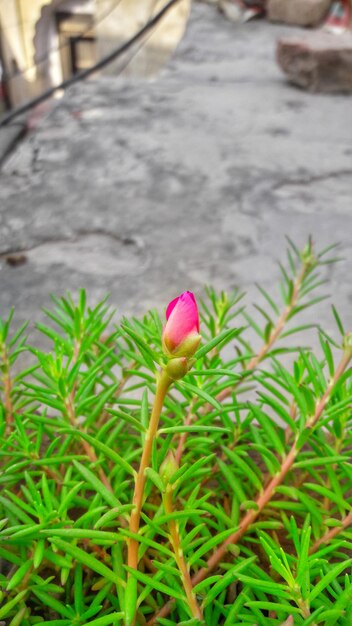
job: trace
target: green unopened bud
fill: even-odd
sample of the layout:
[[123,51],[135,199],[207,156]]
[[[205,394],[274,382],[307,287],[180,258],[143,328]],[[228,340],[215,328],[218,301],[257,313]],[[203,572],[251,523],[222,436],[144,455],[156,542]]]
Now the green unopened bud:
[[170,451],[165,459],[161,465],[159,473],[162,480],[165,486],[165,487],[169,484],[171,479],[179,468],[178,464],[174,455],[173,452]]
[[178,347],[173,354],[175,357],[182,356],[192,357],[194,355],[198,348],[202,337],[198,334],[194,334],[188,336]]
[[351,355],[352,355],[352,333],[348,333],[344,336],[343,341],[343,348],[345,352]]
[[167,375],[173,380],[178,380],[182,378],[187,374],[189,370],[189,365],[187,357],[180,357],[178,358],[173,358],[169,360],[165,368]]
[[171,351],[168,344],[167,339],[163,338],[163,349],[165,354],[171,358],[175,358],[184,356],[188,357],[192,357],[195,353],[198,347],[202,337],[198,334],[192,334],[186,338],[175,348]]
[[303,250],[301,254],[301,259],[307,268],[309,268],[314,267],[317,263],[317,258],[314,252],[313,244],[314,243],[310,240]]

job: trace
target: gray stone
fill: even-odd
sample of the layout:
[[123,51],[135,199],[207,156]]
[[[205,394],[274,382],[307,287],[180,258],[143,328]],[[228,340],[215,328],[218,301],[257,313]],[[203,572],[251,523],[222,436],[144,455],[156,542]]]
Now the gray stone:
[[268,0],[267,5],[267,13],[270,20],[276,22],[280,22],[300,26],[315,26],[322,22],[331,4],[331,0]]
[[329,93],[342,92],[352,92],[352,33],[348,32],[338,35],[326,32],[317,31],[312,33],[308,33],[298,37],[291,37],[280,39],[277,48],[277,59],[280,66],[287,75],[290,81],[313,92],[325,92]]

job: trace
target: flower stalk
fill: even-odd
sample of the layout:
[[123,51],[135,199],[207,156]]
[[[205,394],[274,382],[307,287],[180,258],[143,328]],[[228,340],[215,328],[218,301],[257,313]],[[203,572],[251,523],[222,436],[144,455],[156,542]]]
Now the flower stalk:
[[[146,470],[149,466],[151,457],[154,440],[156,436],[161,413],[166,395],[169,388],[173,381],[163,370],[157,384],[155,398],[148,429],[146,433],[140,466],[135,478],[135,484],[133,498],[132,502],[133,508],[131,512],[129,528],[131,533],[138,534],[140,525],[140,521],[146,478]],[[133,626],[136,622],[137,597],[136,580],[129,572],[126,590],[125,603],[125,626]],[[128,549],[127,563],[129,567],[135,570],[138,568],[138,553],[139,543],[137,539],[133,538],[129,538],[127,543]]]
[[[175,519],[170,518],[168,523],[170,534],[170,542],[174,551],[175,559],[178,568],[190,611],[192,616],[198,620],[203,621],[203,615],[194,593],[190,573],[182,549],[178,523]],[[178,467],[175,457],[171,454],[167,458],[161,470],[163,473],[162,478],[165,485],[165,490],[163,493],[163,502],[165,513],[171,516],[174,511],[173,504],[173,497],[175,485],[169,480]]]
[[[192,358],[200,342],[198,309],[194,295],[190,292],[185,292],[169,303],[166,312],[167,321],[162,335],[163,349],[167,362],[158,379],[154,403],[147,432],[145,438],[139,469],[136,475],[129,529],[134,535],[138,535],[146,480],[146,471],[149,466],[153,447],[165,398],[172,381],[181,379],[188,371],[192,364]],[[130,570],[138,569],[138,553],[139,541],[131,536],[128,540],[128,552],[127,563],[129,570],[125,596],[125,626],[134,626],[136,622],[137,600],[137,582]]]
[[[153,444],[157,431],[160,417],[165,397],[172,381],[165,372],[162,372],[157,385],[155,398],[148,429],[145,436],[145,443],[139,469],[136,475],[134,493],[132,502],[134,507],[131,513],[129,530],[134,533],[138,533],[142,506],[144,489],[146,480],[145,470],[149,467]],[[135,539],[130,539],[128,543],[128,566],[136,569],[138,564],[138,541]]]
[[[191,577],[184,556],[181,546],[178,524],[174,519],[169,519],[170,540],[174,553],[177,566],[179,570],[182,582],[185,592],[189,608],[193,617],[201,621],[203,620],[203,617],[201,609],[198,604],[194,592]],[[171,485],[168,485],[163,496],[164,509],[166,514],[172,514],[173,512],[172,498],[173,490]]]

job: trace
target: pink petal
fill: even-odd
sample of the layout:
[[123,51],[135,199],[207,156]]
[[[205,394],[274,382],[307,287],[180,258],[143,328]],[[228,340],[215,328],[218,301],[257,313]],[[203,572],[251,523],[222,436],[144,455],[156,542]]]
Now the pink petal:
[[189,292],[185,292],[169,303],[166,313],[167,323],[164,330],[163,337],[165,342],[172,351],[191,335],[195,335],[199,333],[199,318],[197,304],[193,293]]
[[172,311],[175,307],[177,304],[179,300],[186,301],[192,300],[196,310],[197,317],[198,317],[198,313],[196,300],[194,295],[191,291],[187,291],[185,292],[184,292],[179,296],[172,300],[168,305],[166,311],[166,319],[168,320]]
[[180,297],[181,296],[178,296],[169,303],[166,310],[166,320],[168,320],[172,311],[176,305]]

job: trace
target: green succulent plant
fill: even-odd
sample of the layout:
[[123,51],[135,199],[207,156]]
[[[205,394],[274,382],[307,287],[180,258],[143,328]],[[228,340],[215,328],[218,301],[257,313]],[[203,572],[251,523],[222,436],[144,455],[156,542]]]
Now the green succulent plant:
[[[276,299],[259,285],[258,298],[251,313],[241,292],[217,293],[209,287],[199,305],[201,342],[188,365],[176,363],[178,373],[164,391],[155,432],[150,442],[150,418],[157,391],[159,371],[169,366],[162,348],[163,323],[155,310],[141,319],[126,319],[117,325],[106,300],[91,309],[82,290],[78,297],[53,298],[53,307],[46,311],[47,324],[36,324],[48,347],[45,351],[27,344],[25,326],[16,329],[12,313],[0,325],[1,404],[0,409],[1,456],[0,493],[0,622],[9,626],[104,626],[126,624],[172,626],[285,626],[352,625],[352,436],[351,337],[333,306],[337,335],[331,338],[322,328],[295,321],[309,307],[323,302],[324,265],[333,262],[334,247],[316,253],[310,240],[302,253],[289,241],[287,266],[281,266],[280,297]],[[139,524],[131,528],[136,492],[141,487]],[[148,445],[150,456],[141,472],[141,456]],[[308,345],[314,334],[321,345],[315,352]]]

